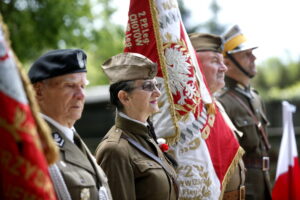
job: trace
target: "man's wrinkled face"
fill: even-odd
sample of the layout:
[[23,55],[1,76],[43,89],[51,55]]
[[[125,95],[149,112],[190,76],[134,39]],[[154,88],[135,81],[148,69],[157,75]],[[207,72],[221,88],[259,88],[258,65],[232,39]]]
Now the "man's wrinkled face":
[[223,61],[223,55],[220,53],[212,51],[203,51],[201,52],[197,52],[197,58],[199,59],[203,66],[203,72],[207,82],[209,88],[211,92],[212,93],[213,93],[222,88],[226,85],[224,79],[226,70],[227,72],[227,68],[225,65]]
[[85,97],[84,90],[87,83],[86,75],[85,71],[81,73],[76,73],[64,75],[56,77],[40,82],[39,86],[35,86],[37,92],[37,96],[42,112],[55,120],[61,124],[65,126],[72,127],[76,120],[80,119],[84,106]]

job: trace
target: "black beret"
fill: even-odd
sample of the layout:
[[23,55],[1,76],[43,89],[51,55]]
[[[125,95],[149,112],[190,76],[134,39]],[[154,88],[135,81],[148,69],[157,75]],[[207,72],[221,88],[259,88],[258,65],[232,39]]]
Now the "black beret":
[[48,52],[35,61],[31,67],[28,73],[31,83],[35,83],[43,80],[63,75],[72,73],[87,72],[86,67],[86,61],[87,57],[84,51],[79,49],[61,49],[59,50],[53,50]]

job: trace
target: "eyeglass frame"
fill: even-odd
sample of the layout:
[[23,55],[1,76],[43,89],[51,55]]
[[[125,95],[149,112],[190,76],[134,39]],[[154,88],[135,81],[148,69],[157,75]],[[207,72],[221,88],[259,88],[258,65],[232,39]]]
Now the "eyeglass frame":
[[152,92],[156,90],[161,91],[162,85],[162,83],[157,83],[157,82],[155,83],[149,80],[148,80],[144,82],[143,83],[141,86],[132,87],[131,89],[141,89],[145,91]]

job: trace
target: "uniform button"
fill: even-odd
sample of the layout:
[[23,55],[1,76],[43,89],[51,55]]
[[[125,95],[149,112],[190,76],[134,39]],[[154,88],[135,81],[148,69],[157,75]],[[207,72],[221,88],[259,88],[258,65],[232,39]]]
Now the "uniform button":
[[88,188],[83,188],[81,191],[80,195],[80,199],[82,200],[86,200],[90,199],[90,192]]
[[246,126],[248,124],[246,120],[243,122]]
[[84,184],[85,182],[84,178],[80,177],[80,182]]

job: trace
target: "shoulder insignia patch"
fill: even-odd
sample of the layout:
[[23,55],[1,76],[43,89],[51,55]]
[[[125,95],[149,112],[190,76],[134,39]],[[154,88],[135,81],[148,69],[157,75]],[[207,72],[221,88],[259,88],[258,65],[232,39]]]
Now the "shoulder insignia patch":
[[55,133],[52,133],[53,138],[56,143],[59,147],[62,147],[63,146],[65,141],[64,140],[60,135],[58,132],[53,132]]

